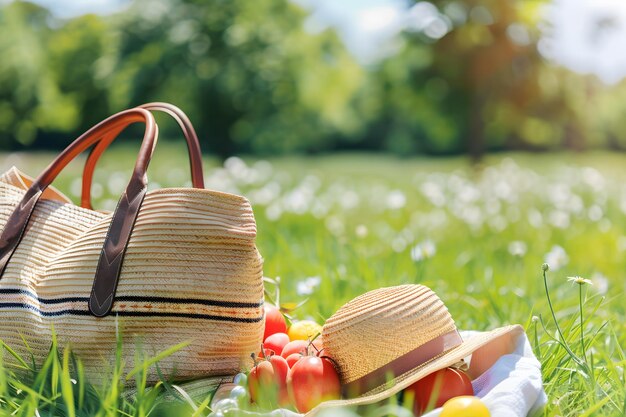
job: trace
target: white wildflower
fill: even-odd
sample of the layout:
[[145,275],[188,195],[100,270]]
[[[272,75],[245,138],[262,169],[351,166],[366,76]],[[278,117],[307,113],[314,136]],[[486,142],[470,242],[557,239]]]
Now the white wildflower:
[[235,156],[231,156],[233,157],[230,157],[225,160],[223,165],[225,169],[226,169],[232,173],[236,174],[240,174],[243,170],[247,169],[247,165],[246,164],[241,158]]
[[517,240],[509,243],[508,248],[509,253],[514,256],[519,257],[523,257],[527,252],[527,247],[526,243],[522,241]]
[[352,209],[358,206],[360,202],[360,198],[358,194],[351,190],[347,190],[341,194],[338,198],[339,203],[343,209],[348,210]]
[[601,220],[604,214],[602,208],[598,205],[593,205],[589,208],[588,212],[588,216],[590,220],[595,222]]
[[550,266],[550,269],[555,271],[566,265],[569,261],[569,257],[565,251],[562,247],[558,245],[554,245],[551,249],[546,255],[543,261]]
[[107,183],[107,188],[109,193],[116,196],[121,194],[125,189],[128,182],[128,175],[120,171],[114,171],[109,177]]
[[446,198],[444,192],[441,188],[439,184],[431,181],[424,182],[420,188],[421,193],[435,206],[438,207],[443,207],[446,202]]
[[617,246],[619,251],[622,252],[626,251],[626,236],[620,236],[617,240]]
[[432,258],[436,253],[436,245],[432,240],[428,239],[418,244],[411,249],[411,257],[413,261],[418,262],[427,259]]
[[574,277],[569,277],[567,278],[569,282],[575,283],[582,286],[583,285],[593,285],[592,281],[588,279],[578,276],[572,276]]
[[528,212],[527,216],[528,222],[531,226],[535,228],[539,228],[543,226],[544,221],[543,216],[541,212],[533,208],[531,208]]
[[338,235],[342,235],[345,231],[345,226],[343,220],[337,216],[329,216],[328,218],[327,216],[325,223],[328,230],[333,234],[337,236]]
[[570,225],[570,216],[568,212],[561,210],[552,210],[549,215],[549,221],[554,227],[562,229],[567,229]]
[[603,295],[607,293],[609,284],[608,278],[603,274],[599,272],[595,272],[592,276],[591,279],[594,283],[594,287],[597,289],[598,293],[602,294]]
[[302,296],[305,295],[311,295],[314,291],[319,286],[321,282],[321,278],[318,276],[314,276],[312,277],[308,277],[302,281],[298,282],[296,291],[298,295]]
[[401,236],[398,236],[392,240],[391,245],[392,249],[396,252],[402,252],[406,249],[407,244],[406,240]]
[[276,221],[281,217],[283,213],[283,209],[281,205],[277,202],[276,202],[267,207],[267,208],[265,213],[268,220],[272,221]]
[[80,197],[82,193],[82,178],[75,178],[71,183],[70,187],[70,191],[71,195],[76,197]]
[[387,196],[386,203],[387,207],[392,210],[399,209],[405,206],[406,202],[406,196],[402,191],[398,190],[394,190],[389,192]]

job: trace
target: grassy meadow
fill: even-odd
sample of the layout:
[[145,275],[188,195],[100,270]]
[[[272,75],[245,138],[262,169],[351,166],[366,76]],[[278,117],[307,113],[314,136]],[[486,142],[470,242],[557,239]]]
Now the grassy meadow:
[[[258,225],[257,245],[265,260],[264,274],[271,278],[280,277],[281,303],[305,303],[292,313],[299,319],[311,317],[321,323],[343,304],[363,292],[383,286],[420,282],[436,291],[445,302],[460,329],[483,330],[517,322],[524,326],[543,367],[544,382],[549,399],[545,416],[622,416],[626,409],[626,392],[624,375],[626,336],[626,305],[623,301],[626,279],[626,156],[611,153],[583,154],[503,154],[490,156],[478,167],[461,158],[400,159],[372,154],[355,154],[282,158],[265,160],[230,158],[223,165],[209,158],[205,164],[206,187],[245,195],[253,203]],[[8,370],[0,373],[0,408],[12,415],[166,415],[173,405],[162,404],[155,392],[128,401],[119,390],[98,391],[87,387],[80,407],[68,406],[68,398],[78,399],[77,388],[61,383],[71,376],[56,372],[61,385],[53,392],[54,374],[43,377],[33,393]],[[93,190],[95,208],[112,209],[131,172],[137,148],[118,145],[105,154],[97,170]],[[148,173],[153,187],[179,186],[190,183],[185,148],[165,142],[159,145]],[[0,154],[2,172],[12,165],[35,177],[55,155],[51,153]],[[54,185],[78,202],[83,158],[66,169]],[[184,398],[174,415],[208,415],[206,404],[190,405]],[[542,273],[544,261],[551,267],[546,276],[552,305],[550,310]],[[591,280],[592,284],[569,282],[568,277],[578,276]],[[60,357],[57,369],[66,370]],[[581,302],[583,330],[581,347]]]

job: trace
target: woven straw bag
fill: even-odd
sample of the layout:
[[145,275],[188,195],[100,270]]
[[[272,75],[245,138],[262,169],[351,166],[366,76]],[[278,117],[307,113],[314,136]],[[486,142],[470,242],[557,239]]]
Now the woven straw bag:
[[[48,355],[53,330],[61,345],[69,344],[83,363],[87,377],[96,384],[115,355],[117,334],[123,335],[123,360],[131,367],[140,347],[145,356],[151,356],[179,343],[188,342],[187,346],[159,362],[159,372],[166,377],[181,380],[236,373],[260,344],[264,327],[263,303],[262,260],[255,245],[256,225],[250,203],[243,197],[204,189],[198,140],[186,116],[176,107],[162,103],[153,103],[118,113],[95,126],[72,143],[38,178],[33,180],[13,168],[0,177],[0,339],[24,358],[33,357],[38,364]],[[89,190],[95,162],[110,143],[129,125],[137,122],[146,123],[145,134],[132,177],[114,213],[90,210]],[[194,188],[170,188],[148,191],[146,171],[157,141],[157,127],[150,110],[165,111],[175,118],[183,130],[188,143]],[[93,145],[83,179],[82,207],[76,206],[49,185],[68,162]],[[152,383],[159,378],[154,370],[148,376]]]

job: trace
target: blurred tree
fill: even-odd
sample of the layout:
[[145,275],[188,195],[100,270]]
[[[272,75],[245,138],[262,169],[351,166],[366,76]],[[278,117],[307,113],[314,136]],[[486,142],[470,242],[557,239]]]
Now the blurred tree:
[[58,134],[86,128],[109,111],[106,105],[104,90],[93,85],[92,64],[102,52],[101,43],[105,27],[98,17],[92,15],[77,18],[64,25],[59,25],[46,9],[28,2],[14,1],[0,8],[0,49],[2,56],[0,63],[0,145],[6,149],[17,145],[43,147],[58,147],[68,144],[68,138]]
[[[77,17],[58,27],[49,36],[46,43],[49,56],[47,64],[51,69],[60,93],[67,97],[67,105],[71,108],[64,111],[71,111],[73,124],[70,129],[84,131],[107,116],[111,110],[107,98],[107,90],[105,85],[97,76],[96,71],[100,57],[107,51],[111,41],[107,25],[101,17],[92,14]],[[59,117],[59,108],[49,108],[50,118]]]
[[539,16],[537,9],[541,1],[522,2],[510,0],[463,0],[432,3],[418,2],[409,13],[410,22],[403,36],[404,45],[400,52],[387,60],[372,75],[372,81],[378,81],[379,114],[370,133],[380,140],[385,140],[387,147],[401,153],[429,152],[434,153],[467,152],[477,160],[486,149],[543,146],[553,144],[558,135],[544,109],[552,104],[545,100],[539,82],[543,61],[537,50],[538,33],[536,29]]
[[535,42],[531,41],[529,28],[520,21],[519,11],[520,3],[509,0],[466,0],[464,4],[467,12],[466,22],[436,44],[437,51],[434,66],[464,103],[463,110],[456,117],[467,152],[475,159],[480,159],[487,146],[503,148],[504,141],[513,139],[517,132],[504,130],[517,127],[516,119],[533,116],[532,104],[539,95],[537,83],[537,70],[541,61]]
[[50,15],[46,9],[29,3],[13,2],[0,8],[0,48],[2,55],[0,62],[0,143],[4,147],[12,146],[16,143],[27,145],[33,142],[39,129],[49,127],[51,123],[59,128],[65,128],[62,121],[47,120],[45,109],[56,106],[63,101],[53,77],[46,65],[46,39],[51,31],[48,25]]
[[[287,152],[311,152],[340,149],[385,149],[402,155],[468,153],[477,159],[488,150],[607,147],[626,150],[622,112],[626,82],[606,88],[593,76],[583,77],[546,61],[539,55],[543,5],[549,0],[468,0],[418,1],[407,10],[396,54],[367,68],[359,66],[332,29],[314,33],[306,30],[308,13],[290,0],[214,0],[134,0],[129,9],[112,16],[85,15],[64,21],[55,19],[45,8],[20,0],[0,4],[0,148],[63,147],[72,137],[114,112],[149,101],[172,101],[189,113],[208,150],[223,157],[240,152],[263,154]],[[179,135],[170,123],[162,125],[163,137]]]
[[199,131],[206,137],[209,149],[224,157],[236,152],[251,151],[259,154],[294,151],[312,151],[330,148],[336,136],[352,134],[359,127],[359,120],[349,104],[354,92],[362,85],[363,71],[348,53],[334,32],[328,31],[313,35],[303,30],[306,13],[288,0],[268,0],[252,2],[241,0],[225,0],[209,2],[185,0],[174,5],[169,1],[139,0],[115,21],[119,46],[101,59],[98,73],[108,83],[113,107],[120,108],[155,100],[171,101],[188,111]]
[[434,50],[432,45],[417,41],[405,33],[403,47],[400,52],[384,61],[369,74],[369,81],[356,99],[356,104],[365,121],[372,120],[366,132],[365,142],[368,147],[376,149],[385,148],[398,154],[409,155],[417,153],[447,153],[459,151],[459,128],[450,107],[446,107],[444,101],[449,95],[453,104],[462,109],[463,105],[459,101],[457,92],[450,91],[447,83],[431,71]]

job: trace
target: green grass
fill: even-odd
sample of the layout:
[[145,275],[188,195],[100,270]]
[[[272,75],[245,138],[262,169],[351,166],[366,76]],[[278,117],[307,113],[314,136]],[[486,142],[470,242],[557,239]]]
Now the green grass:
[[[258,224],[258,247],[265,260],[265,276],[281,278],[281,302],[296,303],[309,298],[293,315],[323,321],[345,302],[370,289],[404,283],[421,283],[432,287],[446,303],[459,328],[483,330],[511,323],[523,324],[543,367],[544,382],[549,398],[545,416],[622,416],[626,409],[624,370],[626,338],[626,305],[622,302],[626,281],[626,155],[606,154],[556,154],[537,155],[509,154],[491,156],[479,167],[473,167],[463,158],[402,159],[368,154],[285,158],[260,162],[251,158],[231,159],[223,170],[215,160],[205,161],[208,186],[245,195],[252,200]],[[7,413],[32,416],[34,406],[43,415],[189,415],[200,403],[172,405],[157,394],[170,392],[166,386],[129,400],[115,382],[102,392],[78,382],[69,387],[68,357],[62,350],[38,385],[22,381],[12,373],[0,372],[0,398]],[[96,174],[95,207],[111,209],[133,166],[136,148],[121,146],[106,154]],[[162,142],[150,167],[150,180],[164,186],[180,186],[189,180],[185,149]],[[13,162],[28,175],[37,175],[54,155],[43,154],[0,156],[0,168],[5,169]],[[546,277],[556,318],[563,337],[559,336],[546,295],[541,266],[555,245],[563,247],[569,261],[560,266],[553,260]],[[82,161],[76,162],[54,183],[76,201]],[[437,250],[432,257],[418,261],[411,258],[411,250],[424,242],[432,242]],[[309,295],[297,291],[308,276],[321,278]],[[569,275],[590,278],[595,284],[580,287],[567,281]],[[580,303],[583,307],[584,349],[581,345]],[[198,415],[209,413],[201,408]]]

